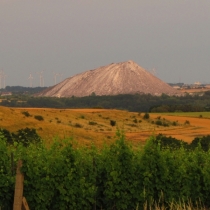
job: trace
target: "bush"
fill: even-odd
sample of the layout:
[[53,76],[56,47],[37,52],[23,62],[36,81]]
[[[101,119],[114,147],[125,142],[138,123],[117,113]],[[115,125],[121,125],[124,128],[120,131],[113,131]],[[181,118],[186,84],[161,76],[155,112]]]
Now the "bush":
[[80,123],[76,123],[75,122],[74,127],[78,128],[82,128],[83,127]]
[[27,117],[30,117],[31,116],[28,111],[23,111],[22,114]]
[[43,116],[39,115],[35,115],[34,117],[36,120],[43,121],[44,120]]
[[173,126],[177,126],[177,122],[175,121],[173,121],[172,124]]
[[135,124],[126,124],[129,126],[133,127],[137,127],[137,125]]
[[[186,150],[183,143],[173,138],[164,136],[160,134],[157,138],[151,137],[143,148],[133,147],[128,143],[122,134],[117,133],[115,142],[108,146],[106,145],[98,149],[93,145],[90,147],[78,147],[75,141],[65,139],[65,141],[56,140],[49,145],[43,143],[35,145],[31,144],[26,148],[22,147],[22,144],[16,144],[15,147],[7,146],[4,137],[0,134],[0,205],[2,209],[12,209],[14,190],[15,178],[11,172],[11,149],[13,152],[14,160],[21,159],[23,162],[22,172],[24,173],[24,196],[26,197],[31,209],[48,209],[52,210],[63,209],[121,209],[119,210],[135,209],[209,209],[210,203],[209,197],[210,193],[210,172],[209,168],[210,158],[209,152],[204,152],[200,147],[192,151]],[[166,148],[169,142],[175,147]],[[180,208],[175,207],[176,204],[180,205]],[[186,207],[190,203],[191,208]],[[107,139],[112,137],[107,136]]]
[[163,124],[161,120],[158,120],[154,123],[157,125],[158,125],[162,126]]
[[149,119],[150,117],[149,113],[145,113],[143,117],[143,119]]
[[133,120],[134,123],[138,123],[138,120],[136,119]]
[[93,121],[89,121],[89,125],[97,125],[97,123]]
[[116,121],[112,120],[110,120],[110,124],[111,126],[115,126],[116,125]]
[[170,125],[166,122],[163,122],[163,126],[168,127]]

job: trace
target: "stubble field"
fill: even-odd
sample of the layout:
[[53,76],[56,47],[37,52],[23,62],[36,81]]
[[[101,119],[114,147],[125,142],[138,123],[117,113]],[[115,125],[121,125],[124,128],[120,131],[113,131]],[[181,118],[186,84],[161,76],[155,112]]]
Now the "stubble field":
[[[180,139],[190,143],[196,136],[210,135],[210,113],[165,113],[161,114],[153,113],[149,113],[150,117],[149,119],[144,119],[145,113],[136,113],[119,110],[97,109],[63,109],[29,108],[12,108],[0,107],[0,127],[9,130],[10,132],[14,132],[20,129],[28,127],[29,128],[35,128],[40,136],[44,139],[46,143],[50,143],[53,138],[72,138],[80,144],[85,145],[89,145],[93,143],[97,145],[101,145],[105,143],[109,144],[115,140],[115,136],[117,129],[123,130],[125,132],[127,139],[135,144],[143,144],[152,135],[156,135],[160,133]],[[109,121],[115,121],[116,125],[112,126]],[[36,119],[36,116],[41,116],[43,120]]]

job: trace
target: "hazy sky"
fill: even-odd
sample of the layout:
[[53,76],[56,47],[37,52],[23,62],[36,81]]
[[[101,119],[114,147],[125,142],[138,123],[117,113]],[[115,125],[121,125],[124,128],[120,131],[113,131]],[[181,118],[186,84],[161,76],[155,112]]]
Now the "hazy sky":
[[210,0],[35,0],[31,1],[27,0],[0,0],[0,70],[4,70],[6,76],[6,85],[14,86],[12,85],[30,86],[30,82],[28,78],[31,72],[34,78],[33,83],[34,86],[39,86],[39,76],[37,72],[44,71],[44,79],[46,87],[54,84],[53,72],[62,73],[64,79],[79,73],[115,62],[115,63],[129,60],[133,60],[145,69],[151,71],[154,67],[156,70],[156,76],[166,82],[177,82],[192,83],[197,82],[210,83]]

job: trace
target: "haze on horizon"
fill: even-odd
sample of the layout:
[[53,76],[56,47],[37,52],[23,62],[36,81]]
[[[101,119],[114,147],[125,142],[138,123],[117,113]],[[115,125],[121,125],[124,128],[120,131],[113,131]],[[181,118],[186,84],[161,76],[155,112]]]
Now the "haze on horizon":
[[[6,76],[6,85],[15,86],[13,85],[30,86],[29,75],[33,75],[33,86],[39,86],[39,76],[37,72],[44,71],[44,76],[45,86],[49,86],[54,85],[54,76],[53,72],[63,74],[62,79],[64,79],[87,70],[94,69],[112,63],[116,63],[131,60],[135,61],[139,65],[149,71],[156,70],[156,76],[166,82],[182,82],[187,84],[197,82],[206,83],[210,83],[210,1],[184,0],[169,1],[167,0],[133,0],[129,1],[125,0],[104,1],[90,0],[85,1],[79,0],[75,1],[71,0],[38,0],[34,1],[20,0],[0,0],[0,70],[4,70]],[[56,81],[59,82],[58,76]]]

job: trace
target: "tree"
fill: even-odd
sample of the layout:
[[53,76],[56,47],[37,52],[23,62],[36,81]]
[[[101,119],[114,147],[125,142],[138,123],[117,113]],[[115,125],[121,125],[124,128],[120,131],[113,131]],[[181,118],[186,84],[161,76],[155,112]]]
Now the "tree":
[[145,113],[143,117],[143,119],[149,119],[150,117],[149,113]]

